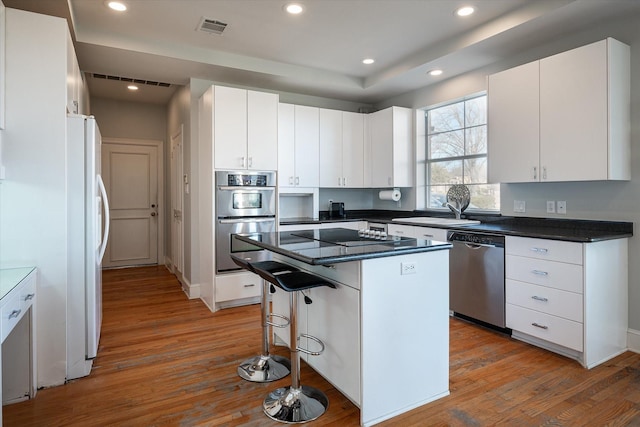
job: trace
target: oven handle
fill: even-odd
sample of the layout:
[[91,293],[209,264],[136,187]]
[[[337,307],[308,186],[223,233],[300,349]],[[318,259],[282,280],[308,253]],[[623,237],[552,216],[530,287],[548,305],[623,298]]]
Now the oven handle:
[[275,222],[275,218],[242,218],[240,219],[220,219],[217,221],[221,224],[247,223],[256,223],[271,222]]
[[275,187],[267,187],[245,186],[218,186],[219,191],[220,190],[227,191],[244,191],[257,192],[265,190],[271,191],[275,191]]

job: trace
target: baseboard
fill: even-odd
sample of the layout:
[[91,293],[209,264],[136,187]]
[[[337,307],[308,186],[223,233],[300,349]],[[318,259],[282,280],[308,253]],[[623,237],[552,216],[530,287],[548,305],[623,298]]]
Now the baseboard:
[[192,284],[185,278],[184,278],[182,274],[177,275],[179,276],[183,291],[189,299],[199,299],[201,294],[200,289],[200,284]]
[[633,352],[640,353],[640,330],[628,329],[627,336],[627,344],[628,350]]

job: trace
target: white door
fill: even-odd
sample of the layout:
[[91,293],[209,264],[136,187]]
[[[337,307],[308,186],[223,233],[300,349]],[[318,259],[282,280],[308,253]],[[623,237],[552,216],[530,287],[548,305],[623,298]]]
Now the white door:
[[184,187],[188,184],[184,182],[183,173],[183,164],[182,125],[179,131],[171,140],[171,256],[173,268],[180,273],[184,271],[183,248],[184,237],[183,230],[183,222],[182,218],[183,214]]
[[108,143],[103,142],[102,155],[102,165],[103,177],[110,204],[110,235],[102,267],[114,267],[158,264],[158,147],[154,145],[143,145]]

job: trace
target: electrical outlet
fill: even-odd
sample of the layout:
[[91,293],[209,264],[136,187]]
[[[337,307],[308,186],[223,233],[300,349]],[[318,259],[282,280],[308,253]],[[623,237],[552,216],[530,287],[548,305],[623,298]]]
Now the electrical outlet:
[[565,214],[567,213],[566,206],[566,201],[557,201],[557,212],[560,214]]
[[546,203],[546,209],[547,213],[555,213],[556,211],[556,206],[555,201],[549,201],[549,199]]
[[526,211],[526,202],[524,201],[518,200],[514,200],[514,212],[523,213]]
[[402,275],[415,274],[417,270],[416,269],[416,264],[413,262],[402,262],[401,265],[401,273]]

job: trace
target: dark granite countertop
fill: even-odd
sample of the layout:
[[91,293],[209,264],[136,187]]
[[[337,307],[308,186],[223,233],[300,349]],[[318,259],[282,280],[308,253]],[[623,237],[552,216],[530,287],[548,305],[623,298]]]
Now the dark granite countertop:
[[[449,227],[437,224],[422,224],[427,227],[474,231],[505,235],[577,242],[590,242],[633,237],[633,222],[583,220],[571,219],[516,217],[507,217],[499,215],[478,215],[468,214],[464,218],[478,220],[481,224]],[[344,218],[330,218],[327,211],[321,211],[318,220],[300,221],[289,219],[280,222],[281,225],[354,221],[364,220],[374,222],[391,223],[394,218],[425,216],[442,217],[452,218],[452,215],[417,211],[401,211],[360,210],[356,211],[347,211]],[[420,226],[421,224],[411,223],[405,223],[409,225]],[[401,220],[392,223],[403,224]]]
[[245,236],[237,235],[236,238],[242,241],[273,252],[313,265],[323,265],[416,253],[450,249],[452,245],[448,243],[395,236],[389,236],[386,241],[360,237],[357,231],[340,228],[329,228],[331,229],[281,232],[262,233]]

